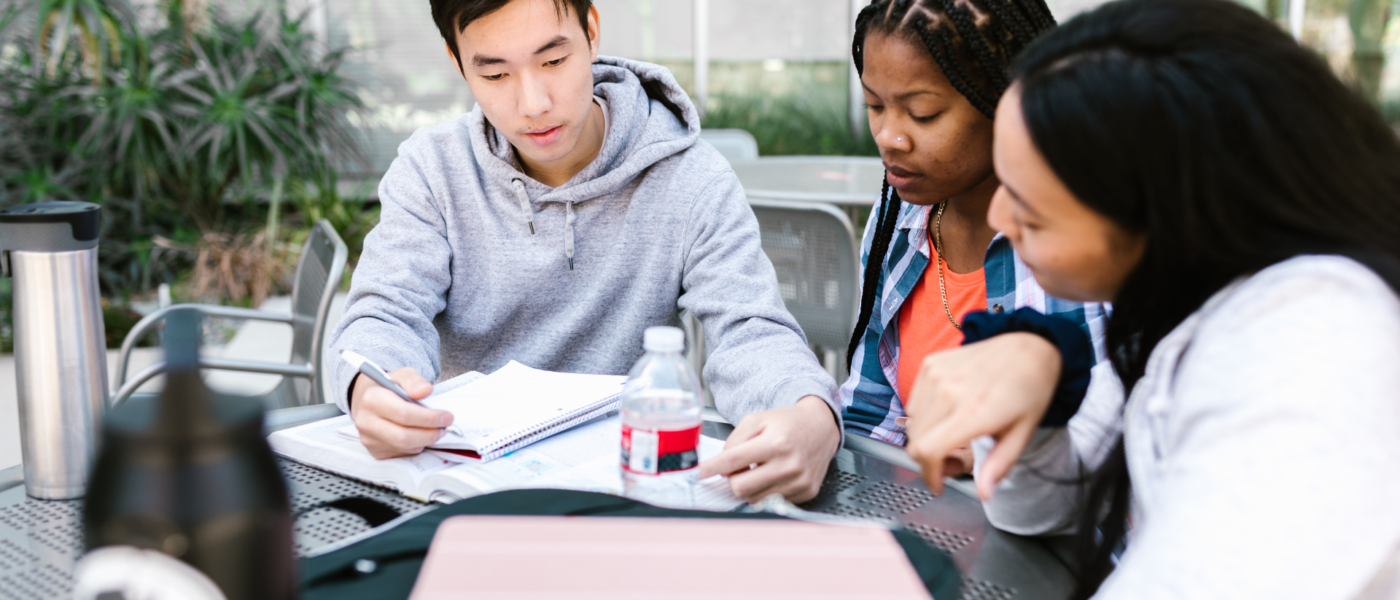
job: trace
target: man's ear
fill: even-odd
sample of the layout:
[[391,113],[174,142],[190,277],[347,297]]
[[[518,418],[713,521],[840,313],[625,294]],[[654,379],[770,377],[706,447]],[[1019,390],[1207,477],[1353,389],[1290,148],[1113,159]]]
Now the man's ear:
[[454,68],[465,81],[466,78],[462,64],[462,63],[458,57],[453,51],[450,45],[445,40],[444,46],[449,58],[452,63]]
[[589,30],[587,31],[590,45],[591,62],[596,61],[599,52],[600,44],[600,28],[599,13],[595,4],[589,8],[588,22]]

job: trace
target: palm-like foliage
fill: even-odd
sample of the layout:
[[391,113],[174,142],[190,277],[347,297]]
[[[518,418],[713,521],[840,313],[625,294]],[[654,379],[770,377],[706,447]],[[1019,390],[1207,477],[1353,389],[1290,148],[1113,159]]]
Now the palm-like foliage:
[[70,43],[77,43],[79,57],[96,80],[101,80],[107,58],[120,52],[122,19],[130,19],[133,10],[125,0],[39,0],[37,7],[39,27],[35,38],[37,53],[42,59],[36,66],[42,66],[46,75],[51,77],[58,74],[64,60],[69,59],[68,50]]
[[6,116],[0,118],[0,203],[9,204],[31,202],[46,199],[70,199],[80,197],[81,176],[91,165],[82,159],[78,151],[76,112],[83,80],[72,72],[62,73],[57,77],[47,77],[31,68],[35,61],[27,51],[19,50],[12,63],[0,68],[0,113]]
[[111,163],[104,184],[108,187],[127,185],[131,188],[133,230],[138,233],[144,229],[143,209],[152,192],[160,189],[161,173],[181,151],[175,133],[176,124],[169,119],[172,90],[175,83],[169,46],[141,36],[129,35],[124,41],[118,65],[97,89],[83,91],[88,128],[77,142],[89,155],[125,157]]
[[[58,198],[86,199],[106,205],[102,243],[102,284],[109,293],[140,290],[172,277],[172,252],[152,242],[158,236],[188,245],[211,233],[235,234],[260,222],[258,205],[250,203],[284,180],[334,182],[333,165],[363,159],[344,114],[361,104],[339,72],[344,51],[320,49],[303,27],[303,19],[278,10],[235,21],[215,13],[205,26],[187,28],[183,2],[167,2],[167,26],[142,31],[126,0],[19,0],[0,9],[0,45],[10,36],[8,58],[0,62],[0,205]],[[27,31],[11,25],[22,20],[21,14],[33,14],[35,25]]]
[[[307,140],[300,135],[294,119],[289,118],[285,100],[302,83],[294,78],[278,77],[279,73],[263,62],[270,54],[271,40],[262,36],[249,40],[233,31],[220,29],[211,37],[195,38],[190,47],[196,66],[178,75],[176,87],[181,97],[171,105],[174,113],[185,118],[191,125],[184,129],[182,144],[189,159],[180,165],[183,183],[194,183],[198,188],[182,190],[192,201],[193,216],[201,229],[211,229],[221,218],[224,193],[237,181],[270,180],[284,178],[289,172],[289,154],[298,154]],[[259,17],[241,27],[245,31],[255,28]],[[188,177],[202,171],[206,177]]]
[[[352,84],[339,72],[349,49],[343,48],[322,52],[317,49],[313,38],[302,30],[306,14],[290,20],[283,15],[280,25],[280,35],[275,38],[274,47],[284,66],[302,84],[293,91],[291,108],[302,133],[312,138],[313,146],[323,150],[301,158],[309,170],[324,175],[333,175],[333,170],[326,160],[336,158],[368,167],[368,161],[345,123],[347,110],[359,110],[363,108],[362,99],[352,91]],[[333,185],[333,181],[322,180],[320,184]]]

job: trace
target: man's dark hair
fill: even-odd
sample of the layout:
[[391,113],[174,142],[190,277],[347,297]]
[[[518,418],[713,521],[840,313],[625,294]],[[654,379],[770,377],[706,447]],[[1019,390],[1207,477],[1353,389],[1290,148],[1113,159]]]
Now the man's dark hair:
[[[916,46],[923,46],[953,86],[986,118],[993,119],[996,106],[1010,83],[1009,69],[1013,59],[1039,35],[1055,26],[1055,21],[1044,0],[874,0],[858,13],[852,50],[854,66],[863,75],[865,42],[868,34],[898,35]],[[883,186],[877,220],[877,229],[867,261],[860,312],[848,347],[847,364],[849,368],[871,318],[881,283],[883,262],[893,236],[902,200],[886,181]],[[876,350],[873,340],[866,350],[872,358]]]
[[[457,42],[457,34],[464,30],[474,21],[498,10],[513,0],[430,0],[432,16],[434,21],[456,60],[462,67],[462,61]],[[562,20],[569,9],[576,15],[585,34],[591,40],[588,28],[588,15],[593,0],[553,0],[558,14]]]

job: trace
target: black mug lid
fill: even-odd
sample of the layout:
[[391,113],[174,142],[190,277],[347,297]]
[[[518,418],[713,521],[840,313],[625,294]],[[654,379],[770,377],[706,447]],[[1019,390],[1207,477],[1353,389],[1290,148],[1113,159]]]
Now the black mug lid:
[[0,208],[0,251],[59,252],[89,249],[97,246],[100,222],[101,206],[92,203],[68,201],[53,201],[40,203],[17,205]]

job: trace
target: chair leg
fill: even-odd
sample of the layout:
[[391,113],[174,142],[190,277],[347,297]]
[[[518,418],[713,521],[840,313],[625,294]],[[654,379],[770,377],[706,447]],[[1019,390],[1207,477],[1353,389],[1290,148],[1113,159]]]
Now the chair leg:
[[842,367],[840,359],[840,354],[837,350],[826,349],[822,354],[822,363],[824,367],[833,378],[839,384],[843,383],[840,371]]

